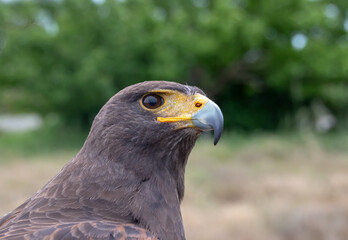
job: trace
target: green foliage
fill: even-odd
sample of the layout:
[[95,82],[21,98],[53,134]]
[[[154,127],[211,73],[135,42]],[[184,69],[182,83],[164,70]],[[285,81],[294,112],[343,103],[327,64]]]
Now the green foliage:
[[[126,0],[122,1],[108,0],[101,4],[79,0],[63,1],[16,1],[8,3],[0,2],[0,111],[34,110],[43,113],[56,112],[69,123],[75,122],[88,125],[102,104],[117,91],[128,85],[145,80],[166,79],[199,86],[220,104],[225,115],[227,128],[252,129],[275,129],[286,126],[296,127],[296,117],[302,108],[311,114],[313,102],[319,102],[335,115],[340,124],[347,116],[348,102],[347,83],[348,69],[347,40],[348,22],[347,18],[348,2],[338,0],[334,5],[331,1],[287,0],[282,1],[200,0],[158,1]],[[303,47],[293,48],[292,43],[297,37],[306,42]]]

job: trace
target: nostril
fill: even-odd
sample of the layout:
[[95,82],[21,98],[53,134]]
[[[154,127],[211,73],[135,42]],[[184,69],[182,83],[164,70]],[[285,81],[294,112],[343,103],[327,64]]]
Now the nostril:
[[195,107],[199,107],[198,108],[202,106],[202,103],[197,102],[196,104],[195,102]]

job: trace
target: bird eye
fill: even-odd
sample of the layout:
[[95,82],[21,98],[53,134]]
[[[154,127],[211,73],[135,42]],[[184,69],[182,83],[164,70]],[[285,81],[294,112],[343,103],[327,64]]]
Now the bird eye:
[[154,109],[159,107],[164,104],[164,100],[161,96],[154,94],[148,94],[150,95],[146,95],[143,99],[142,102],[145,107],[150,109]]

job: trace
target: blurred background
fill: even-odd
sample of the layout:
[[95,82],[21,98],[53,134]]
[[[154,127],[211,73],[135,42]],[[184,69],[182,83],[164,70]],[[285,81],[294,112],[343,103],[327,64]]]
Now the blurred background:
[[209,136],[202,137],[191,154],[186,175],[186,196],[182,206],[187,239],[196,240],[222,239],[337,240],[348,239],[348,1],[312,0],[181,0],[171,1],[149,0],[43,0],[39,1],[21,0],[0,0],[0,215],[4,214],[20,204],[57,173],[60,168],[77,153],[88,133],[91,122],[102,105],[113,95],[126,86],[146,80],[170,80],[200,87],[221,107],[225,118],[225,131],[218,145],[214,147]]

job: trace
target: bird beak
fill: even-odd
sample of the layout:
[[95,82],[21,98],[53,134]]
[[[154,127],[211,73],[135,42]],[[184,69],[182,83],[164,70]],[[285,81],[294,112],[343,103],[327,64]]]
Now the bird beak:
[[[187,127],[196,128],[205,131],[214,130],[214,145],[216,145],[220,138],[223,130],[223,115],[219,107],[212,101],[208,98],[200,94],[196,94],[188,97],[189,99],[180,100],[182,103],[179,108],[177,104],[176,104],[174,110],[176,111],[169,110],[165,110],[165,117],[157,117],[157,121],[164,123],[176,123],[176,129],[189,128]],[[175,99],[174,102],[177,103],[179,101]]]
[[198,128],[204,131],[213,130],[214,132],[214,144],[215,146],[218,142],[221,136],[223,129],[223,121],[224,123],[223,115],[220,109],[217,104],[216,105],[213,101],[209,100],[199,111],[192,115],[192,120],[194,125]]

